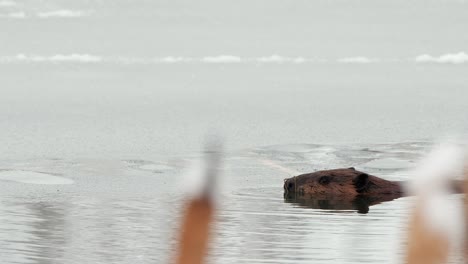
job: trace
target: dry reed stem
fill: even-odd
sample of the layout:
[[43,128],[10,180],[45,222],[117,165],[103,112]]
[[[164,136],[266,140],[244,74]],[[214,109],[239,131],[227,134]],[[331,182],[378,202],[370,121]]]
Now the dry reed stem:
[[179,246],[178,255],[176,258],[176,264],[203,264],[207,251],[210,225],[214,210],[212,201],[208,197],[204,196],[203,197],[194,199],[190,201],[186,209],[181,228],[181,236],[179,240]]
[[466,161],[465,159],[464,174],[464,194],[465,192],[464,201],[464,213],[465,219],[464,223],[465,227],[464,248],[463,252],[464,258],[464,262],[468,264],[468,196],[468,158]]
[[410,221],[407,254],[406,259],[406,263],[411,264],[438,264],[447,263],[449,250],[449,244],[448,237],[431,229],[428,225],[428,221],[422,212],[421,208],[424,201],[420,200],[414,211]]

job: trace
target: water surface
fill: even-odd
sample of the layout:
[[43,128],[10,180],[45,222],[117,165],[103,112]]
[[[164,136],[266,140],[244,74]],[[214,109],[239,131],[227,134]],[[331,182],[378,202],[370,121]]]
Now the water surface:
[[[296,172],[307,172],[319,169],[354,166],[358,169],[392,180],[408,180],[408,171],[431,145],[429,142],[408,142],[396,144],[338,145],[303,144],[270,146],[236,151],[227,154],[225,175],[222,179],[221,190],[210,256],[210,262],[216,263],[398,263],[403,253],[406,221],[412,198],[402,198],[370,207],[366,215],[355,210],[320,209],[286,201],[283,197],[282,184],[284,178],[292,176],[277,168],[283,167]],[[1,166],[12,171],[41,171],[41,177],[36,182],[2,181],[1,189],[0,254],[4,263],[166,263],[173,253],[178,221],[183,204],[183,198],[180,192],[180,184],[183,179],[183,166],[176,162],[141,160],[55,160],[32,160],[25,162],[2,162]],[[73,180],[73,184],[45,184],[57,182],[57,176]],[[44,174],[56,175],[49,180]]]

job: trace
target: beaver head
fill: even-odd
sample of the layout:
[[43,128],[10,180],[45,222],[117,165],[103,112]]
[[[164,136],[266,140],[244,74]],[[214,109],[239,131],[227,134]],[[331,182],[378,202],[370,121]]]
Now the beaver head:
[[300,175],[284,180],[284,187],[285,195],[305,196],[324,197],[346,197],[353,198],[359,195],[388,195],[398,197],[402,196],[402,189],[399,183],[385,180],[351,168],[343,169],[326,170]]

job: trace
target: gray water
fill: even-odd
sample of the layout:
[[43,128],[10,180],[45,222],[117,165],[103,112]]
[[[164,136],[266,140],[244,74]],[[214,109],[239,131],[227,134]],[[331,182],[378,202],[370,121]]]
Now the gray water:
[[400,263],[404,252],[404,231],[412,198],[403,198],[373,206],[363,211],[337,209],[322,201],[304,204],[283,199],[282,180],[299,173],[350,166],[390,180],[409,180],[408,172],[433,144],[448,139],[462,140],[468,133],[468,99],[467,10],[465,1],[275,1],[156,1],[98,0],[74,1],[52,0],[36,1],[0,0],[0,259],[2,263],[167,263],[173,254],[178,222],[184,203],[183,185],[188,163],[199,158],[206,135],[220,135],[225,139],[226,152],[209,261],[215,263]]
[[[432,144],[425,142],[406,142],[390,144],[323,145],[315,144],[278,145],[240,150],[226,155],[224,172],[221,182],[217,213],[210,254],[210,263],[399,263],[404,253],[406,221],[412,198],[403,198],[370,207],[366,214],[352,208],[344,209],[318,205],[312,206],[283,199],[282,178],[292,176],[276,168],[287,168],[301,173],[321,169],[354,166],[358,169],[392,180],[408,180],[407,172]],[[0,177],[6,173],[33,171],[45,173],[37,184],[27,184],[18,179],[2,181],[0,211],[0,254],[3,263],[166,263],[173,254],[178,222],[183,206],[183,200],[180,187],[184,178],[184,160],[161,161],[141,160],[32,159],[20,161],[2,161]],[[72,179],[72,184],[52,184],[47,175]]]

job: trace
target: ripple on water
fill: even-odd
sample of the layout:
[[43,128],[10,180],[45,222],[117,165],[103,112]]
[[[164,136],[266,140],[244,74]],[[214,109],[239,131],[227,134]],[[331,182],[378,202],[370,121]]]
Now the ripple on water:
[[221,208],[216,235],[212,257],[213,263],[310,263],[311,261],[319,263],[389,263],[389,258],[393,258],[398,252],[399,237],[404,221],[405,205],[409,200],[402,199],[393,205],[391,203],[372,206],[368,214],[362,215],[350,210],[324,210],[300,207],[286,202],[282,199],[282,188],[245,188],[226,198]]
[[20,170],[4,170],[0,172],[0,180],[18,182],[18,183],[35,184],[56,185],[73,184],[74,182],[73,180],[68,178],[57,176],[51,174],[40,172]]
[[392,157],[389,158],[375,159],[366,163],[359,165],[361,167],[374,169],[383,170],[394,170],[409,169],[414,168],[415,164],[415,163],[410,161],[396,158],[390,158]]

